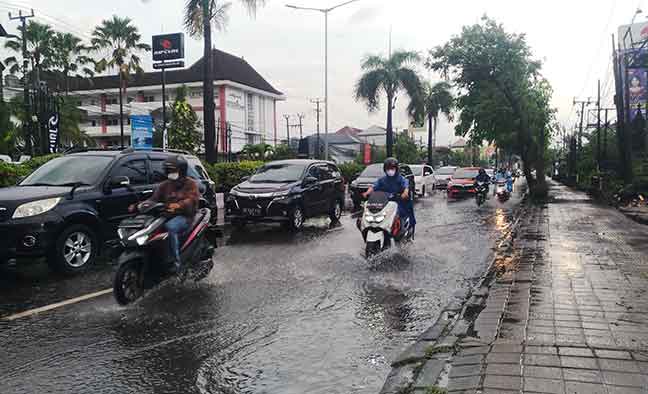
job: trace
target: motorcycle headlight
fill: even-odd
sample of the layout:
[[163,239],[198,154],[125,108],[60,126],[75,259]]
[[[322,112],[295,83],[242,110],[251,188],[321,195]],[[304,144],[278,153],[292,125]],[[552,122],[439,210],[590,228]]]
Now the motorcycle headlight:
[[377,215],[379,216],[374,216],[374,221],[375,223],[379,223],[385,220],[385,216],[383,215]]
[[365,216],[365,220],[369,223],[373,223],[374,221],[374,217],[370,215],[366,215],[368,216]]
[[12,217],[14,219],[30,217],[38,215],[44,213],[53,209],[61,200],[61,196],[56,198],[52,198],[36,201],[31,202],[20,205],[15,211]]
[[141,246],[145,244],[148,239],[148,235],[143,235],[141,236],[136,238],[136,241],[139,246]]

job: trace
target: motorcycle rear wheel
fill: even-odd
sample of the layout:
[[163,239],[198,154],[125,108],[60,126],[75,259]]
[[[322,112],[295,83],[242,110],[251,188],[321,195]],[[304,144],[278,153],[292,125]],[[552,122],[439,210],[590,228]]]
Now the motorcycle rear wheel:
[[116,300],[119,304],[124,306],[133,302],[142,297],[144,290],[141,285],[140,274],[141,270],[140,268],[141,262],[138,260],[132,260],[120,265],[115,275],[113,283],[113,293]]

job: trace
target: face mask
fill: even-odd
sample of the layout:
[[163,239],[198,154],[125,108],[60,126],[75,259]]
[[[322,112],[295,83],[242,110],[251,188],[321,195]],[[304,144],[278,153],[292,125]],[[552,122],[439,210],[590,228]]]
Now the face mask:
[[175,172],[177,173],[169,173],[167,176],[168,179],[174,181],[179,179],[179,173]]
[[396,175],[396,170],[394,169],[390,169],[386,171],[387,176],[392,177]]

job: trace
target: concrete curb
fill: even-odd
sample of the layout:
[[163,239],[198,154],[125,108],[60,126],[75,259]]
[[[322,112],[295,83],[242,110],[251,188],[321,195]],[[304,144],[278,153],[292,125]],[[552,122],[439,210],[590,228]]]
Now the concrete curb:
[[454,357],[461,348],[486,346],[491,344],[475,338],[470,338],[471,328],[480,312],[485,308],[490,289],[496,283],[499,272],[497,252],[503,249],[511,251],[513,242],[517,235],[520,219],[527,208],[528,196],[525,192],[520,206],[514,214],[514,220],[509,229],[497,242],[489,257],[491,263],[477,282],[472,288],[454,294],[453,299],[443,309],[439,317],[433,325],[419,336],[416,341],[397,356],[391,364],[392,368],[379,394],[424,393],[433,387],[442,388],[447,386],[450,367]]

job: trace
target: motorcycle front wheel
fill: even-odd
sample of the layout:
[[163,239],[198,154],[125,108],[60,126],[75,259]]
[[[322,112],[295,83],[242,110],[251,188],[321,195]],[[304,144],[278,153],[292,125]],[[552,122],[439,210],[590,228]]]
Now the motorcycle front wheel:
[[366,258],[369,258],[374,256],[380,253],[381,249],[380,241],[376,241],[374,242],[368,242],[367,241],[365,250]]
[[141,272],[141,261],[137,260],[130,260],[120,265],[115,275],[113,283],[113,293],[116,300],[120,305],[127,305],[135,301],[141,297],[144,291],[140,278]]

